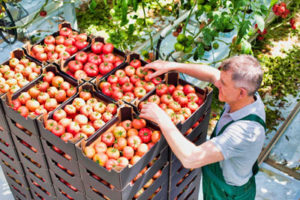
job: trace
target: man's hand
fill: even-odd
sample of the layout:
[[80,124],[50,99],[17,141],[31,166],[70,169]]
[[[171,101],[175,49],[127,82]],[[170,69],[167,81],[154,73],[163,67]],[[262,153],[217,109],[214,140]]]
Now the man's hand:
[[160,123],[161,122],[168,119],[171,120],[169,117],[157,104],[153,103],[146,103],[148,104],[144,104],[143,106],[139,117],[147,119],[154,122],[159,125]]
[[156,71],[150,75],[149,76],[150,80],[151,79],[167,72],[174,69],[174,66],[178,63],[164,61],[160,60],[156,60],[158,61],[155,61],[146,65],[145,68],[146,69],[152,69]]
[[224,159],[223,155],[219,149],[215,146],[213,142],[209,141],[197,146],[184,137],[173,123],[169,117],[157,104],[153,103],[146,103],[143,107],[141,111],[140,117],[150,120],[158,124],[164,136],[172,150],[179,159],[185,168],[196,168],[204,166],[211,163],[218,162]]

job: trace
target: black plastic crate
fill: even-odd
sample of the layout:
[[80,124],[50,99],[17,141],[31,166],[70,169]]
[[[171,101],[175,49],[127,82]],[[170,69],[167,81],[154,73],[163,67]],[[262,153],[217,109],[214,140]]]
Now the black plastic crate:
[[[155,180],[154,181],[148,188],[144,188],[142,193],[137,198],[135,193],[133,197],[131,196],[132,199],[138,199],[136,200],[145,199],[149,199],[151,196],[153,200],[154,199],[167,199],[168,183],[167,179],[168,181],[169,172],[167,171],[169,167],[169,164],[166,164],[162,170],[162,173],[160,177]],[[149,181],[149,178],[152,178],[152,176],[149,176],[148,179]],[[144,184],[140,185],[143,186],[144,186]]]
[[156,184],[152,186],[143,192],[140,197],[136,198],[136,200],[149,200],[147,199],[155,200],[159,200],[168,199],[168,181],[165,181],[161,180],[160,182],[154,183]]
[[[196,145],[200,145],[202,143],[206,141],[207,133],[208,126],[210,118],[210,110],[212,109],[209,109],[203,116],[202,121],[193,129],[191,133],[186,136],[185,137]],[[173,160],[178,159],[175,154],[171,151],[171,156],[170,161],[175,161]]]
[[27,146],[23,143],[22,144],[22,139],[18,136],[13,134],[12,134],[16,147],[17,151],[19,155],[19,157],[24,154],[31,158],[32,159],[36,161],[40,164],[42,168],[47,168],[47,163],[45,155],[43,152],[35,151],[31,149],[32,147],[31,148]]
[[21,188],[21,189],[17,186],[15,185],[19,185],[13,181],[14,182],[9,182],[8,180],[8,183],[10,187],[11,191],[13,195],[16,200],[27,200],[32,199],[32,198],[29,188]]
[[[176,175],[170,178],[169,193],[169,199],[173,199],[177,196],[184,190],[186,190],[187,187],[193,187],[195,184],[194,180],[196,180],[199,175],[201,178],[201,168],[196,168],[198,169],[192,169],[188,172],[190,173],[186,173],[185,176],[178,180],[178,178],[176,181]],[[199,184],[200,186],[200,183],[196,183]]]
[[[75,191],[68,186],[63,182],[61,181],[59,176],[50,170],[50,172],[52,179],[56,194],[57,198],[57,199],[61,200],[66,199],[66,200],[71,199],[67,197],[66,194],[70,196],[69,197],[73,198],[75,200],[84,200],[85,198],[85,192],[78,191],[80,190]],[[71,184],[73,183],[68,183]],[[65,194],[63,194],[64,192]]]
[[[50,178],[48,166],[44,167],[40,164],[38,159],[36,157],[34,158],[30,157],[22,152],[23,151],[19,151],[19,156],[23,167],[26,174],[28,174],[28,172],[34,173],[37,176],[41,177],[46,180],[44,181],[50,182],[51,180],[51,176]],[[45,159],[44,157],[43,159]]]
[[[38,61],[30,57],[25,54],[24,50],[20,49],[17,49],[12,52],[10,58],[1,64],[2,65],[8,65],[11,58],[18,58],[19,60],[24,57],[28,59],[30,62],[34,62],[34,63],[43,67],[41,62]],[[2,107],[2,100],[0,103],[0,125],[3,129],[8,130],[9,130],[9,128],[6,121],[5,114],[5,113]],[[0,97],[4,95],[4,93],[0,93]]]
[[[24,166],[24,171],[27,177],[31,177],[33,180],[37,180],[35,181],[42,184],[40,185],[52,185],[51,177],[49,173],[49,169],[44,169],[40,168],[34,169],[36,168],[31,168],[27,165],[29,165],[26,161],[28,160],[26,160]],[[31,164],[33,163],[28,162]]]
[[[33,189],[40,195],[44,198],[47,199],[54,199],[55,197],[55,191],[53,187],[53,184],[50,178],[49,177],[49,173],[48,169],[40,170],[37,172],[34,171],[27,167],[26,166],[25,171],[27,180],[31,188]],[[32,196],[36,196],[33,192],[32,195]]]
[[[177,124],[176,125],[179,130],[183,133],[184,133],[194,125],[211,107],[212,98],[212,94],[213,90],[211,88],[207,87],[203,89],[200,88],[184,80],[179,78],[179,74],[176,72],[168,72],[166,76],[165,84],[172,84],[176,86],[179,84],[184,86],[184,85],[188,84],[194,87],[196,92],[197,93],[201,95],[204,99],[203,103],[200,106],[191,116],[182,123],[181,122]],[[143,101],[147,100],[150,96],[156,94],[156,88],[148,93],[142,98],[136,102],[136,109],[140,109],[139,108],[139,104]],[[139,112],[138,110],[136,111]]]
[[[27,148],[31,148],[30,150],[34,153],[44,153],[41,142],[39,137],[31,132],[25,129],[22,129],[16,126],[15,122],[11,119],[7,117],[7,120],[11,130],[11,134],[15,144],[17,150],[19,148],[24,148],[22,146],[20,147],[18,144],[22,143],[22,141],[26,142],[30,147]],[[18,138],[17,142],[14,137],[14,136]],[[22,144],[23,146],[25,145],[23,144]]]
[[[39,131],[37,126],[36,121],[39,116],[37,116],[33,118],[29,117],[29,116],[26,118],[22,116],[15,110],[9,106],[10,104],[10,100],[12,100],[17,99],[20,94],[27,91],[31,88],[33,87],[43,79],[43,75],[41,75],[20,90],[19,90],[10,97],[9,98],[7,94],[1,97],[3,107],[7,116],[15,122],[19,124],[32,133],[38,136],[39,136]],[[72,86],[77,87],[79,83],[75,81],[65,74],[58,70],[56,65],[52,64],[50,64],[44,68],[43,71],[45,73],[49,71],[51,71],[56,75],[63,77],[65,81],[69,82]],[[67,102],[70,98],[69,98],[65,101]],[[57,107],[61,106],[59,105],[59,103]],[[52,110],[50,113],[53,112]]]
[[23,169],[19,159],[18,154],[16,151],[14,143],[11,137],[11,133],[5,130],[1,131],[0,132],[0,141],[1,139],[0,146],[0,155],[1,165],[8,165],[15,169],[19,173],[22,175],[24,175]]
[[73,160],[73,156],[71,160],[66,159],[62,154],[58,154],[56,151],[51,148],[49,144],[45,144],[48,142],[43,139],[42,138],[42,142],[45,148],[45,152],[49,168],[50,169],[56,174],[63,178],[65,180],[73,185],[80,191],[84,191],[83,183],[80,174],[78,162],[77,160]]
[[4,165],[8,166],[12,169],[16,170],[15,172],[18,174],[23,175],[25,174],[23,169],[22,164],[19,159],[13,159],[12,161],[11,157],[6,156],[9,154],[3,153],[1,150],[0,152],[0,156],[1,166],[5,166]]
[[11,136],[10,132],[4,129],[3,129],[1,130],[0,131],[0,149],[5,150],[9,149],[14,148],[14,144],[12,139]]
[[201,175],[201,170],[199,170],[199,174],[189,179],[186,180],[188,180],[186,185],[181,186],[179,190],[176,189],[169,192],[169,199],[172,200],[187,200],[185,199],[198,200],[199,198],[200,185]]
[[[127,56],[126,62],[122,63],[122,64],[115,68],[110,72],[102,77],[98,79],[96,78],[90,81],[91,82],[96,85],[96,88],[100,91],[102,92],[100,88],[99,89],[99,84],[103,81],[107,81],[108,77],[111,75],[115,74],[116,71],[122,69],[122,70],[129,65],[131,61],[135,59],[135,60],[139,60],[141,63],[141,67],[146,66],[144,65],[148,64],[148,63],[140,58],[140,55],[134,53]],[[133,103],[135,102],[137,98],[134,98],[131,102],[127,102],[124,100],[122,100],[126,103]],[[165,77],[165,75],[163,74],[159,76],[161,79],[161,83]]]
[[[79,172],[77,160],[77,156],[75,148],[75,144],[79,141],[70,142],[72,141],[65,142],[60,138],[55,135],[44,127],[44,118],[40,118],[37,122],[40,134],[44,141],[43,144],[44,149],[48,151],[47,152],[46,157],[58,163],[60,163],[65,167],[71,170],[78,178],[80,173]],[[79,90],[80,92],[83,88],[91,92],[92,93],[92,97],[96,98],[107,104],[110,103],[115,103],[115,101],[114,101],[100,93],[99,93],[95,90],[93,85],[89,83],[85,83],[81,86],[80,86]],[[72,158],[69,160],[62,155],[54,151],[52,147],[54,145],[64,153],[70,156]],[[67,105],[72,103],[75,98],[79,97],[79,92],[71,98],[60,107],[60,109],[62,109]],[[48,119],[52,119],[53,115],[53,112],[49,114]],[[96,133],[101,130],[99,129],[100,130],[96,130]],[[116,103],[117,107],[119,106]]]
[[10,151],[3,151],[0,147],[0,157],[1,163],[0,161],[1,166],[5,166],[4,165],[11,167],[10,168],[15,170],[17,174],[24,175],[23,166],[22,168],[22,163],[21,163],[17,154],[17,153],[14,148],[10,148]]
[[34,199],[41,199],[52,200],[56,199],[55,192],[52,182],[44,182],[42,181],[34,175],[30,173],[30,174],[27,175],[27,179],[30,186],[31,193]]
[[23,190],[24,189],[29,188],[29,185],[27,181],[25,176],[20,175],[16,175],[12,173],[9,173],[12,171],[10,170],[7,171],[6,168],[3,168],[3,172],[5,176],[7,182],[10,186],[13,185],[22,192]]
[[[119,190],[115,188],[105,184],[99,180],[96,179],[90,172],[85,170],[82,176],[84,183],[86,192],[89,197],[93,199],[97,199],[107,197],[111,199],[117,199],[122,200],[133,199],[135,194],[154,176],[157,171],[162,170],[162,173],[147,190],[151,190],[151,188],[155,187],[155,184],[158,184],[168,179],[169,171],[169,166],[167,156],[168,158],[168,150],[169,150],[166,146],[165,148],[151,167],[149,167],[143,175],[136,180],[133,184],[129,183],[123,190]],[[83,165],[80,169],[84,169]],[[143,195],[147,197],[147,194]],[[101,179],[101,177],[98,178]],[[149,194],[152,195],[152,193]]]
[[[86,48],[83,50],[78,51],[81,52],[83,51],[87,53],[92,52],[91,47],[91,46],[93,43],[94,42],[103,42],[101,43],[106,44],[104,38],[100,37],[95,37],[97,38],[93,38],[91,45],[90,45]],[[78,53],[76,53],[73,55],[60,65],[60,69],[67,74],[67,66],[70,61],[75,60],[76,54]],[[123,64],[126,60],[126,53],[116,48],[115,47],[112,53],[116,56],[122,59],[123,60]],[[94,79],[98,77],[86,77],[88,78],[82,80],[87,81],[89,81]],[[76,78],[70,75],[69,75],[72,79],[77,80]],[[116,67],[118,67],[117,65]]]
[[23,172],[18,171],[7,163],[1,163],[1,166],[4,173],[7,173],[13,176],[14,177],[20,177],[21,180],[24,176],[24,172],[22,171]]
[[[24,49],[27,56],[39,62],[41,62],[41,61],[31,55],[31,50],[34,45],[42,45],[46,44],[44,42],[44,38],[32,45],[33,44],[30,44],[26,45]],[[70,23],[66,22],[64,22],[60,24],[59,23],[58,28],[59,30],[64,27],[71,28],[71,29],[79,34],[81,33],[79,31],[72,28]],[[87,38],[87,42],[89,43],[87,47],[83,48],[81,51],[86,49],[87,48],[91,45],[91,37],[88,36]],[[53,62],[59,64],[60,60],[61,59],[56,59],[58,60],[49,61],[48,59],[45,63],[47,64],[48,62],[48,64]],[[58,31],[48,35],[53,35],[54,37],[59,36],[59,31]],[[80,50],[74,54],[72,55],[76,55]]]
[[5,116],[5,112],[2,105],[2,100],[0,103],[0,128],[1,130],[5,130],[9,131],[9,129]]
[[[94,135],[86,141],[84,141],[80,144],[76,145],[77,156],[80,164],[81,165],[80,170],[81,176],[85,176],[86,172],[90,172],[111,184],[119,190],[124,189],[130,181],[134,179],[141,170],[149,164],[155,157],[161,153],[161,152],[167,145],[165,138],[164,138],[162,134],[160,140],[136,163],[132,166],[123,168],[120,172],[113,170],[109,171],[84,155],[81,148],[82,145],[87,146],[91,145],[94,142],[105,132],[115,124],[128,119],[132,120],[133,114],[132,107],[124,106],[119,111],[120,115],[114,118],[105,125],[101,130],[101,131]],[[146,120],[147,126],[156,130],[160,130],[155,124],[150,121]]]

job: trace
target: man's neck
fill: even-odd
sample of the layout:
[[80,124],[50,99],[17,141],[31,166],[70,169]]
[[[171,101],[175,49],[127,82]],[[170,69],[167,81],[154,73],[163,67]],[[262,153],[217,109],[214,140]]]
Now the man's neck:
[[253,103],[254,101],[255,103],[255,99],[252,95],[252,97],[246,97],[245,99],[230,103],[228,103],[230,107],[229,113],[232,113],[248,105]]

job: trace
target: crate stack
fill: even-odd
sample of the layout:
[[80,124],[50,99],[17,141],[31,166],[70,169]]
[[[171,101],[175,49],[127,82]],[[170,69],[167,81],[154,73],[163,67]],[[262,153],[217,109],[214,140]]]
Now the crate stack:
[[[15,91],[8,93],[0,93],[0,163],[15,199],[28,199],[65,200],[72,199],[76,200],[109,199],[198,199],[201,175],[201,169],[186,169],[172,151],[163,136],[156,143],[149,145],[149,150],[136,161],[123,168],[108,170],[98,162],[87,157],[85,149],[94,145],[101,140],[102,135],[110,131],[122,121],[131,120],[138,117],[142,104],[156,94],[160,83],[173,85],[179,88],[185,85],[191,85],[203,100],[199,107],[195,110],[184,120],[177,121],[176,126],[185,137],[198,146],[205,141],[211,108],[212,92],[210,88],[201,89],[179,78],[179,74],[174,71],[151,80],[143,73],[143,66],[147,64],[138,54],[132,54],[128,56],[123,52],[114,48],[113,53],[118,58],[113,69],[102,77],[86,77],[78,80],[74,77],[74,73],[69,73],[69,63],[75,59],[77,52],[64,62],[57,60],[53,63],[49,61],[42,63],[28,54],[33,55],[31,51],[33,47],[29,46],[26,50],[16,50],[11,56],[20,59],[24,57],[38,65],[42,66],[39,75]],[[64,108],[78,98],[81,91],[89,91],[92,97],[106,104],[115,104],[118,109],[118,115],[114,116],[87,138],[83,138],[66,141],[54,134],[45,127],[46,121],[54,119],[54,112]],[[37,86],[44,80],[44,74],[51,72],[61,77],[77,90],[52,110],[44,114],[38,113],[34,116],[23,117],[18,111],[13,108],[13,102],[23,93]],[[102,91],[101,84],[108,81],[112,77],[127,70],[131,73],[128,65],[137,59],[141,64],[132,76],[139,77],[140,81],[132,87],[144,87],[145,95],[136,94],[120,99],[116,96],[106,93]],[[158,126],[147,120],[147,128],[160,131]],[[103,38],[88,38],[88,41],[105,43]],[[80,50],[86,53],[91,53],[92,49],[89,44],[86,48]],[[10,65],[9,60],[2,64]],[[123,77],[122,81],[132,80]],[[59,32],[55,32],[52,36],[57,36]],[[36,44],[45,44],[43,40]],[[68,116],[69,119],[75,120],[72,116]],[[59,84],[56,89],[61,89]],[[89,125],[93,121],[89,119]],[[113,86],[119,87],[117,83]],[[146,90],[145,85],[149,86]]]
[[[108,132],[121,121],[133,119],[133,108],[125,106],[119,109],[119,116],[116,117],[111,121],[99,132],[87,141],[83,141],[77,145],[77,156],[78,154],[80,172],[84,183],[87,199],[118,199],[122,200],[131,199],[147,199],[153,196],[153,199],[167,199],[169,167],[168,157],[169,153],[169,149],[164,139],[162,139],[158,142],[132,166],[121,169],[121,171],[109,170],[88,158],[83,154],[82,149],[94,145],[94,143],[100,140],[100,137],[103,133]],[[155,130],[159,128],[151,122],[147,121],[147,127],[153,128]],[[154,183],[146,185],[148,181],[152,181]],[[155,176],[156,172],[160,175]],[[155,179],[151,179],[154,177],[158,177]]]
[[[66,142],[62,140],[56,136],[44,127],[44,119],[42,118],[37,121],[42,140],[42,143],[45,151],[50,170],[51,176],[58,199],[67,199],[71,198],[77,200],[85,199],[85,191],[79,169],[78,160],[75,148],[75,144],[79,141],[70,141]],[[116,102],[100,93],[96,92],[93,85],[89,83],[83,83],[79,88],[77,93],[69,100],[62,105],[59,109],[64,109],[68,105],[72,104],[75,99],[79,97],[80,91],[91,91],[92,97],[96,99],[100,102],[107,104],[115,104],[117,108]],[[48,117],[48,119],[53,119],[53,112]]]
[[[185,169],[180,161],[170,149],[169,161],[170,163],[169,180],[168,199],[172,200],[175,199],[198,199],[201,175],[201,169]],[[205,100],[201,106],[187,119],[183,123],[179,123],[176,125],[179,131],[184,134],[186,138],[195,144],[198,145],[206,141],[207,132],[210,116],[212,96],[212,90],[207,88],[203,90],[195,86],[194,87],[196,92]],[[175,72],[169,72],[166,77],[166,84],[173,84],[175,87],[179,85],[183,86],[187,84],[192,85],[179,77],[179,74]],[[156,94],[156,89],[155,89],[138,101],[137,106],[138,108],[142,102],[145,101],[151,97],[151,95]]]
[[[19,131],[15,131],[17,126],[11,126],[12,121],[6,114],[6,107],[1,100],[0,111],[0,153],[1,165],[5,176],[13,194],[16,199],[31,199],[30,185],[27,178],[27,174],[24,167],[23,162],[19,153],[18,148],[24,146],[24,144],[29,145],[23,139],[23,134],[18,135]],[[25,50],[17,49],[11,53],[11,56],[6,62],[2,63],[1,68],[5,69],[5,74],[9,76],[3,76],[7,80],[13,75],[8,75],[15,72],[11,69],[19,63],[14,63],[15,59],[21,60],[22,58],[26,63],[26,60],[36,66],[41,66],[43,64],[27,56],[24,51]],[[3,91],[0,96],[2,100],[6,99],[6,92]],[[11,68],[9,70],[4,68],[8,66]],[[33,150],[37,150],[32,146],[31,146]],[[12,84],[9,88],[13,88]],[[14,130],[15,134],[12,134]],[[24,137],[27,137],[25,133]],[[39,142],[36,139],[35,142]]]
[[[31,117],[29,116],[26,118],[22,116],[15,110],[10,106],[10,102],[18,98],[23,92],[27,92],[31,88],[36,87],[42,80],[44,76],[40,76],[34,80],[24,87],[12,95],[11,97],[7,95],[2,98],[2,103],[6,114],[6,118],[10,128],[12,137],[15,143],[15,147],[17,151],[25,173],[25,175],[30,187],[30,190],[34,199],[38,199],[42,198],[47,199],[56,199],[56,196],[50,174],[49,173],[49,169],[41,139],[37,124],[37,118],[39,115]],[[57,75],[62,75],[65,79],[69,78],[58,72],[56,66],[50,65],[43,69],[43,74],[50,71]],[[78,83],[72,83],[73,85]]]

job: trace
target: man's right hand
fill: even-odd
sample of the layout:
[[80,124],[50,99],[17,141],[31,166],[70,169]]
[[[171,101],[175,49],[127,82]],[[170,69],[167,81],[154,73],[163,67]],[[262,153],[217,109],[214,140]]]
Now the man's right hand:
[[174,70],[174,68],[177,63],[173,62],[164,61],[160,60],[156,60],[158,61],[155,61],[144,66],[146,67],[143,68],[148,69],[152,69],[156,71],[150,75],[149,76],[150,79],[154,78],[162,74],[166,73],[171,70]]

